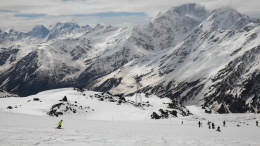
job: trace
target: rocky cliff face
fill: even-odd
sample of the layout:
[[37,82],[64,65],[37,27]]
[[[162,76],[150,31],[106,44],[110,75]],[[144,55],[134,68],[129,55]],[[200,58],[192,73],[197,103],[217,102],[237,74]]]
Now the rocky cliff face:
[[0,87],[10,89],[24,95],[34,94],[43,90],[62,87],[77,86],[85,87],[99,91],[108,91],[114,94],[120,93],[131,94],[135,93],[136,89],[134,77],[138,76],[142,79],[140,91],[179,100],[183,104],[204,104],[220,112],[256,112],[259,106],[258,80],[259,72],[259,37],[260,23],[259,19],[252,19],[232,9],[223,8],[212,11],[206,10],[203,6],[195,4],[189,4],[173,8],[153,19],[149,24],[136,26],[134,29],[97,25],[93,28],[85,27],[80,27],[76,24],[64,23],[58,23],[48,34],[43,31],[32,31],[34,36],[17,32],[1,32],[2,37],[0,61]]

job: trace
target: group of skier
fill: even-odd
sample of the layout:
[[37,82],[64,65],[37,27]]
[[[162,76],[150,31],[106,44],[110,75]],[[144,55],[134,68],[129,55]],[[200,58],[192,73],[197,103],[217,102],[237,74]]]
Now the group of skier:
[[[207,123],[210,130],[212,125],[212,129],[215,129],[215,125],[212,121],[212,124],[209,120],[208,123]],[[202,127],[202,122],[199,121],[198,124],[199,124],[199,128]],[[223,122],[223,127],[227,126],[226,125],[225,119]],[[220,127],[219,125],[216,131],[220,131]],[[256,122],[256,126],[258,126],[258,119]]]
[[[215,125],[212,121],[212,124],[209,120],[208,123],[207,123],[210,130],[212,126],[212,129],[215,129]],[[199,128],[202,127],[202,122],[199,121],[198,124],[199,124]],[[220,127],[219,125],[216,131],[219,131],[220,133]],[[223,121],[223,125],[225,128],[225,121]]]
[[[212,129],[215,129],[215,125],[212,121],[212,124],[209,120],[208,122],[208,126],[210,130],[212,125]],[[63,120],[60,120],[58,124],[58,125],[57,129],[61,129],[62,124]],[[202,122],[199,121],[198,124],[199,124],[199,128],[202,127]],[[225,119],[223,122],[223,127],[227,126],[226,125]],[[216,131],[219,131],[220,133],[220,127],[219,125]],[[256,122],[256,126],[258,126],[258,119]],[[182,123],[180,124],[183,124],[183,120]]]

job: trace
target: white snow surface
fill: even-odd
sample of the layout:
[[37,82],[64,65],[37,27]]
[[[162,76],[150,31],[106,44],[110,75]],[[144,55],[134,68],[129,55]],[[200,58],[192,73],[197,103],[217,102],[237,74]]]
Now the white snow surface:
[[[166,105],[161,102],[168,102],[167,98],[161,99],[155,96],[145,99],[155,106],[152,107],[138,108],[126,104],[118,105],[114,102],[110,102],[100,101],[95,98],[91,99],[88,95],[95,94],[99,92],[85,91],[86,97],[71,88],[65,88],[46,91],[40,93],[32,96],[21,98],[8,98],[0,99],[0,129],[0,145],[6,146],[29,145],[39,145],[43,146],[48,145],[75,145],[79,146],[83,145],[100,146],[146,146],[144,145],[155,146],[221,146],[225,145],[230,146],[256,146],[260,145],[259,132],[259,127],[255,127],[255,121],[260,118],[259,114],[205,114],[201,107],[191,106],[186,107],[195,115],[186,117],[178,116],[178,118],[174,118],[155,120],[149,119],[149,112],[158,108],[165,108]],[[95,110],[86,114],[65,115],[58,117],[50,117],[42,112],[55,104],[66,95],[71,104],[76,101],[82,105],[87,105]],[[216,129],[209,129],[206,124],[208,120],[215,123],[216,127],[220,126],[221,132],[217,132]],[[63,130],[54,129],[62,118],[63,122],[62,125]],[[13,106],[19,104],[23,106],[10,110],[5,107],[9,105]],[[34,98],[38,98],[43,102],[37,101],[26,102]],[[198,127],[198,121],[203,122],[203,128]],[[221,126],[224,119],[226,122],[226,127]],[[184,124],[181,124],[182,120]],[[237,126],[239,123],[240,127]]]
[[[64,115],[61,117],[69,117],[73,116],[75,118],[80,119],[84,118],[90,120],[111,120],[113,115],[113,119],[120,120],[142,120],[145,118],[149,118],[153,111],[157,111],[162,108],[162,109],[166,109],[167,105],[162,103],[171,103],[171,100],[168,98],[160,98],[152,94],[149,98],[146,98],[144,94],[141,94],[143,102],[149,101],[149,104],[154,105],[149,107],[136,107],[129,103],[125,103],[117,106],[117,102],[101,101],[98,98],[92,97],[95,94],[101,94],[101,92],[88,91],[84,91],[83,93],[77,91],[72,88],[62,88],[60,89],[55,89],[42,92],[38,93],[38,94],[26,97],[20,98],[15,97],[6,99],[0,99],[0,107],[2,111],[16,113],[33,115],[44,116],[46,115],[46,111],[49,111],[54,104],[61,103],[61,99],[65,96],[68,98],[68,102],[62,102],[65,103],[75,104],[75,100],[78,106],[82,105],[91,108],[86,110],[89,111],[86,113],[80,110],[75,114],[69,113],[69,115]],[[126,97],[126,101],[127,100],[135,101],[135,95],[131,97]],[[8,106],[17,107],[12,109],[7,109]],[[41,101],[34,101],[34,98],[39,98]],[[85,96],[82,95],[85,94]]]

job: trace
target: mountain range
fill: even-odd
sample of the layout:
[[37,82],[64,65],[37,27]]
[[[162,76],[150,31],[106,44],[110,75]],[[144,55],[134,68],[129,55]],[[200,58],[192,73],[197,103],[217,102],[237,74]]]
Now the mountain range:
[[259,32],[260,28],[260,19],[254,19],[242,14],[232,8],[222,8],[209,11],[204,6],[197,4],[187,4],[171,9],[155,18],[148,25],[139,25],[133,28],[119,28],[112,26],[103,26],[99,24],[92,28],[88,25],[81,27],[75,23],[57,23],[52,30],[48,30],[42,25],[37,25],[30,32],[26,33],[13,30],[5,31],[0,31],[0,87],[11,90],[25,96],[34,94],[45,90],[66,87],[78,86],[101,92],[108,91],[114,94],[132,95],[136,92],[135,77],[139,76],[141,85],[139,92],[155,94],[160,97],[168,97],[172,99],[178,99],[183,105],[205,105],[221,113],[244,113],[258,112],[260,105],[259,96],[260,74],[259,70],[260,50]]

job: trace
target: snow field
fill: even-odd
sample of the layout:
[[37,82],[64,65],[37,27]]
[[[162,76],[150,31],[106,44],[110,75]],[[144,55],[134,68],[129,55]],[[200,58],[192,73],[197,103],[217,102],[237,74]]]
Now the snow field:
[[[43,146],[48,145],[75,145],[79,146],[83,145],[100,146],[143,146],[147,145],[158,146],[170,146],[174,145],[189,146],[221,146],[225,145],[232,146],[256,146],[260,144],[259,133],[260,128],[255,126],[254,121],[248,121],[249,125],[243,125],[240,127],[235,126],[235,122],[227,122],[227,127],[221,127],[221,132],[218,132],[212,129],[208,129],[206,125],[206,120],[203,121],[203,128],[198,128],[197,121],[190,121],[182,119],[171,119],[171,124],[168,119],[166,120],[149,120],[145,123],[142,121],[111,121],[91,120],[75,119],[67,117],[62,118],[58,117],[38,116],[20,114],[4,112],[0,112],[1,121],[0,122],[0,145],[16,146],[19,145],[39,145]],[[63,119],[63,123],[62,125],[65,129],[63,130],[53,129],[57,126],[59,119]],[[221,120],[215,123],[217,126],[221,124]],[[183,125],[181,124],[181,120],[185,121]],[[217,116],[222,117],[222,115],[218,115]]]

